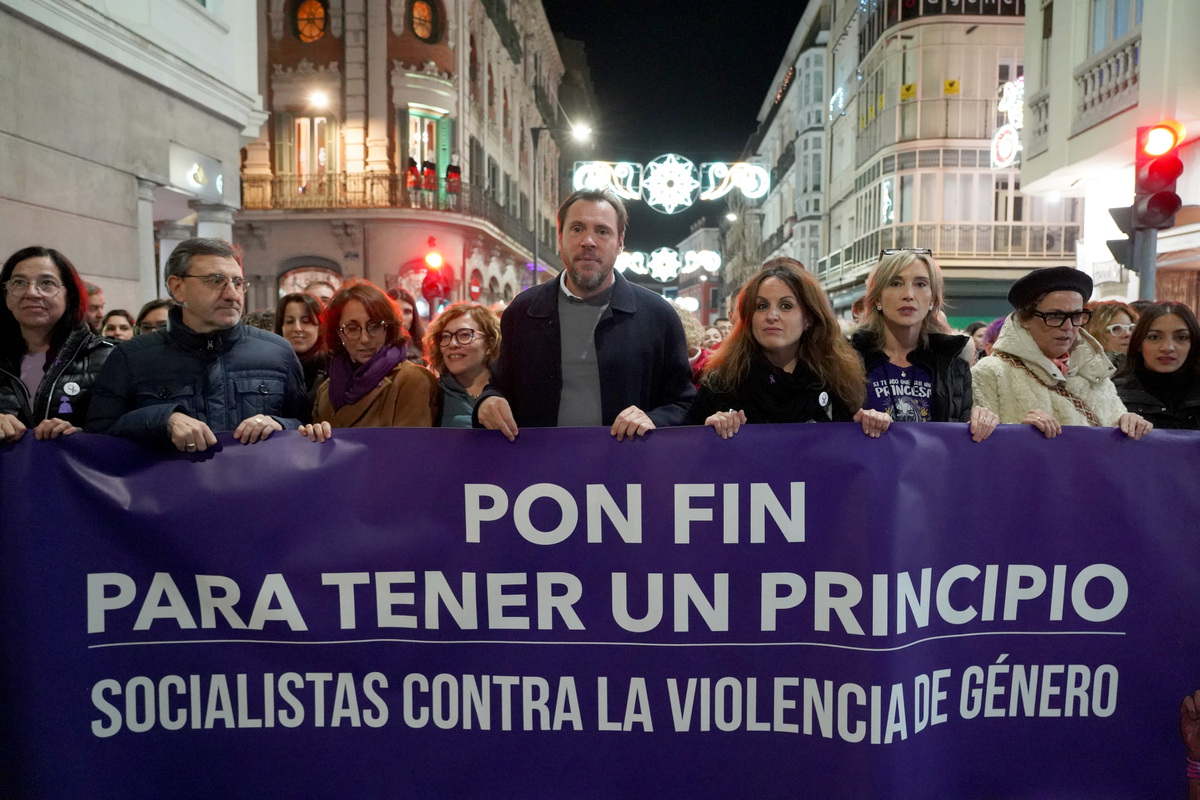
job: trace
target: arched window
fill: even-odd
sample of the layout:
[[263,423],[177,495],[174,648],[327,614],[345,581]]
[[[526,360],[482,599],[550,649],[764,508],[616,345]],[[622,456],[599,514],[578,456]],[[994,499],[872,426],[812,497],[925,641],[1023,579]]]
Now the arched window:
[[436,0],[412,0],[409,5],[408,12],[408,25],[418,39],[427,43],[435,43],[440,38],[441,30],[441,21]]
[[294,31],[297,37],[304,43],[312,43],[322,38],[328,28],[328,11],[325,3],[321,0],[303,0],[296,5],[293,19]]

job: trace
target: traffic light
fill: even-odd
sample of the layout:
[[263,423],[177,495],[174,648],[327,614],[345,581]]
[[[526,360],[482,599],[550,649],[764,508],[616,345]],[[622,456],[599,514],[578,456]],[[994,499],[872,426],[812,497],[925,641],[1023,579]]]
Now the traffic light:
[[444,263],[440,254],[435,251],[430,251],[425,258],[427,268],[425,276],[422,281],[422,295],[431,305],[439,298],[449,297],[452,283],[451,268]]
[[1116,262],[1122,266],[1133,271],[1138,271],[1138,265],[1133,262],[1133,241],[1134,229],[1132,225],[1133,213],[1133,207],[1109,208],[1109,213],[1119,229],[1128,238],[1106,240],[1106,243]]
[[1138,127],[1135,156],[1135,200],[1132,209],[1131,227],[1135,230],[1166,229],[1173,226],[1176,213],[1183,203],[1175,190],[1177,181],[1183,170],[1183,164],[1176,152],[1186,135],[1185,126],[1174,120],[1166,120],[1155,125]]

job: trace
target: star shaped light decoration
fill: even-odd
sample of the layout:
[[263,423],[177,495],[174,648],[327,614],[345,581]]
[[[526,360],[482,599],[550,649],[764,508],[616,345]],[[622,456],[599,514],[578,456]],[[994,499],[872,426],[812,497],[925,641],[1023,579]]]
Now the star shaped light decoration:
[[681,266],[678,253],[672,249],[666,247],[657,249],[651,253],[648,265],[650,275],[658,281],[666,283],[678,276]]
[[668,154],[659,157],[645,165],[642,183],[642,195],[646,203],[657,210],[667,214],[673,214],[691,205],[701,185],[697,178],[695,165],[689,159],[673,154]]

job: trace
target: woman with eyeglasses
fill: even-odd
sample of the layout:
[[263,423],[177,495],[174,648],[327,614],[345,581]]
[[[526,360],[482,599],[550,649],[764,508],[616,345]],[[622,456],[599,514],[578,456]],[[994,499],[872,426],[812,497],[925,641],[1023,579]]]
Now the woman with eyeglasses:
[[891,425],[887,414],[864,408],[865,378],[862,364],[842,333],[824,292],[814,277],[795,259],[777,257],[765,263],[759,273],[747,283],[738,296],[736,324],[707,364],[696,401],[689,412],[688,424],[705,424],[726,440],[735,435],[744,423],[857,422],[871,438],[880,436]]
[[1006,318],[990,356],[979,361],[972,370],[974,402],[996,413],[1003,424],[1030,424],[1050,439],[1061,433],[1064,425],[1117,426],[1130,438],[1139,439],[1154,427],[1148,420],[1125,409],[1110,378],[1115,371],[1099,343],[1083,329],[1091,315],[1083,306],[1093,289],[1091,278],[1085,273],[1067,266],[1034,270],[1013,284],[1007,298],[1015,310]]
[[1136,324],[1131,339],[1127,359],[1114,378],[1119,397],[1128,409],[1142,415],[1159,428],[1200,430],[1200,347],[1192,348],[1200,339],[1200,324],[1189,307],[1178,302],[1162,302],[1146,308]]
[[439,373],[439,412],[435,425],[448,428],[471,428],[473,411],[480,395],[490,379],[490,366],[499,353],[500,339],[499,317],[487,307],[476,303],[458,302],[447,307],[433,320],[425,339],[425,351],[430,354],[433,369]]
[[26,247],[10,256],[0,270],[0,284],[5,302],[0,311],[0,443],[18,441],[30,427],[38,441],[79,432],[86,418],[93,385],[114,344],[92,333],[86,322],[87,298],[85,286],[71,263],[60,252],[42,247]]
[[885,413],[895,422],[967,422],[974,442],[986,439],[998,423],[997,415],[982,406],[973,406],[968,346],[972,340],[966,336],[950,335],[938,318],[944,306],[942,273],[929,250],[885,251],[867,278],[864,309],[859,327],[850,340],[862,359],[867,373],[867,395],[865,407]]
[[1088,304],[1092,316],[1083,328],[1100,343],[1113,365],[1119,369],[1125,361],[1134,327],[1138,318],[1137,312],[1130,306],[1120,301],[1104,301]]
[[369,280],[348,281],[334,296],[324,311],[322,330],[324,341],[332,354],[328,378],[318,388],[314,416],[315,423],[327,422],[333,427],[430,427],[433,423],[438,397],[437,379],[429,370],[405,359],[407,339],[397,304]]

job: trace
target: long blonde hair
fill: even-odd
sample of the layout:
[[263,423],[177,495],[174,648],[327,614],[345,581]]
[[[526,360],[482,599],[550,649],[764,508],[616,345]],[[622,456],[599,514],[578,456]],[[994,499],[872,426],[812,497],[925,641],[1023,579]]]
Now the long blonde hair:
[[944,281],[940,268],[932,257],[909,250],[902,250],[882,257],[867,277],[864,312],[857,330],[864,331],[871,336],[876,347],[881,350],[884,345],[884,317],[879,309],[883,292],[894,278],[916,261],[924,263],[929,273],[932,301],[929,311],[922,321],[919,335],[921,346],[928,346],[929,333],[949,333],[937,315],[944,310]]
[[793,292],[810,324],[798,342],[798,361],[814,373],[822,384],[834,392],[852,412],[862,407],[866,394],[866,380],[863,366],[856,352],[844,338],[826,295],[814,277],[797,260],[781,257],[766,262],[758,274],[744,286],[738,296],[734,327],[710,360],[702,378],[703,384],[717,392],[735,392],[749,373],[752,359],[763,350],[753,335],[752,319],[761,286],[769,278],[779,279]]

